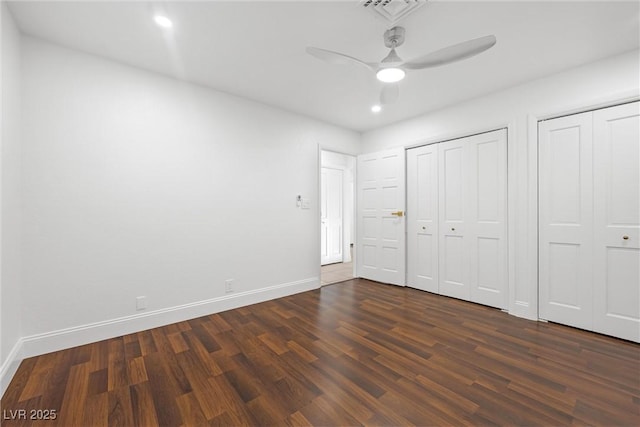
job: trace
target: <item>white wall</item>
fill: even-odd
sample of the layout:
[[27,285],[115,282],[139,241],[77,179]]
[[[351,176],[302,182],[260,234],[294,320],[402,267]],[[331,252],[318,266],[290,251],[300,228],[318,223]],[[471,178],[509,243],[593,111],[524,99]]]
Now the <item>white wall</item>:
[[534,319],[537,315],[537,120],[578,110],[608,104],[638,96],[640,68],[639,51],[634,51],[515,87],[390,126],[363,134],[362,152],[373,152],[392,147],[417,145],[427,142],[435,142],[502,127],[509,127],[509,205],[510,283],[510,313]]
[[1,72],[0,86],[1,98],[0,175],[0,237],[1,241],[0,248],[0,393],[4,390],[17,365],[14,360],[22,332],[20,307],[21,303],[20,267],[21,245],[20,239],[21,219],[20,162],[21,157],[20,104],[21,100],[20,91],[21,82],[20,35],[6,6],[3,1],[0,6],[1,22]]
[[[23,37],[23,228],[24,234],[23,311],[25,343],[34,343],[30,352],[73,343],[60,338],[82,332],[80,326],[93,324],[94,335],[83,335],[87,340],[99,338],[98,331],[107,328],[106,335],[123,334],[125,326],[108,329],[111,320],[136,315],[135,297],[148,297],[147,313],[216,299],[224,305],[204,305],[209,308],[225,306],[225,279],[234,278],[234,294],[248,296],[240,301],[246,303],[263,288],[284,285],[285,293],[319,287],[318,145],[353,154],[359,150],[359,134],[254,102],[185,83],[29,38]],[[311,210],[298,209],[295,202],[297,193],[313,202]],[[164,321],[176,321],[172,314],[165,311]],[[37,342],[50,339],[49,344],[38,347]]]
[[356,157],[330,151],[323,150],[321,153],[321,166],[343,170],[343,258],[343,262],[352,262],[351,256],[350,245],[355,243],[354,237],[355,223],[355,200],[354,193],[355,165]]

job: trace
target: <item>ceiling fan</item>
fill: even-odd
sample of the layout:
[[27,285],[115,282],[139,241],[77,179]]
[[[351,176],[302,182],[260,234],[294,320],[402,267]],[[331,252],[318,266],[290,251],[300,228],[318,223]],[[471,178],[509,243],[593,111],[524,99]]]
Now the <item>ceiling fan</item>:
[[376,73],[376,78],[385,83],[380,98],[380,103],[384,105],[395,102],[399,94],[399,88],[397,83],[405,77],[406,71],[417,70],[434,67],[451,63],[471,57],[483,52],[495,45],[496,39],[494,35],[489,35],[446,47],[408,61],[403,61],[397,54],[395,49],[403,44],[405,37],[405,29],[399,25],[385,31],[384,36],[385,46],[391,49],[388,55],[378,63],[366,62],[351,56],[329,50],[313,47],[307,47],[306,52],[324,61],[334,64],[359,64]]

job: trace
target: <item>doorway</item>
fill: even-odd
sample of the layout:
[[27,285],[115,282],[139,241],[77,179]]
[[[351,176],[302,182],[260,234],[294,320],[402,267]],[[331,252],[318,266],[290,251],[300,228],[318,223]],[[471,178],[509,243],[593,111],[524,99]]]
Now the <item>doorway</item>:
[[320,216],[321,244],[321,286],[352,279],[354,277],[353,252],[355,221],[355,192],[354,188],[355,168],[355,157],[350,155],[325,150],[321,150],[320,175]]

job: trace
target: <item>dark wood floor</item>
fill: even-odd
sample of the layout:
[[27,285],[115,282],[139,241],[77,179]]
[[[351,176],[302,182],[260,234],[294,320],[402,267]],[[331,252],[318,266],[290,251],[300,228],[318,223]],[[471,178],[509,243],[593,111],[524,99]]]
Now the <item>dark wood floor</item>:
[[589,424],[613,426],[640,426],[640,345],[566,327],[523,320],[489,308],[410,289],[377,284],[364,280],[353,280],[301,294],[25,360],[2,400],[3,419],[24,408],[28,419],[32,410],[56,410],[56,421],[4,420],[2,425],[74,426],[231,425],[547,425]]

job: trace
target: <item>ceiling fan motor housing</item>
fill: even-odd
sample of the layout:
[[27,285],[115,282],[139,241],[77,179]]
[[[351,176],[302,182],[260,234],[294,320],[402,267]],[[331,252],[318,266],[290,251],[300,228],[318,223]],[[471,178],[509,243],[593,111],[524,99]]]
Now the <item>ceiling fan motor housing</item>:
[[400,26],[396,26],[392,28],[385,31],[384,36],[384,42],[386,47],[390,48],[394,48],[402,45],[405,39],[405,29]]

